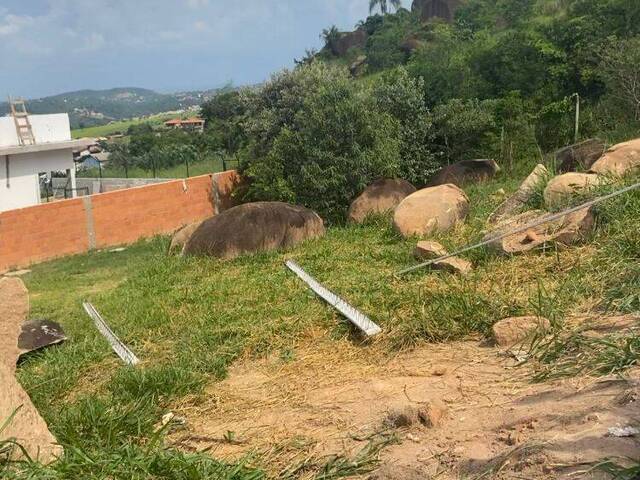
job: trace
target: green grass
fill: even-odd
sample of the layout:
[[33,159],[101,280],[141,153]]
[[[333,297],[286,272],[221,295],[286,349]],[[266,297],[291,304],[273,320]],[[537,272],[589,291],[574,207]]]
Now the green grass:
[[103,125],[72,130],[71,134],[73,139],[88,137],[100,137],[112,135],[120,133],[125,133],[129,126],[145,123],[149,123],[153,125],[159,125],[169,119],[179,116],[175,114],[165,114],[152,115],[146,118],[126,120],[116,121]]
[[[157,169],[155,178],[184,178],[224,171],[225,165],[227,170],[237,168],[237,161],[228,161],[223,165],[222,159],[218,156],[212,156],[204,160],[191,164],[187,173],[187,166],[183,164],[167,168]],[[102,169],[102,174],[103,178],[154,178],[153,170],[147,170],[142,168],[136,167],[129,168],[126,173],[124,168],[110,166]],[[97,168],[83,170],[78,172],[77,176],[87,178],[99,178],[100,173]]]
[[[372,317],[385,331],[377,340],[360,344],[364,355],[368,349],[396,350],[410,348],[422,343],[488,335],[493,323],[508,316],[536,313],[556,319],[560,329],[565,315],[595,305],[613,312],[637,310],[638,279],[636,272],[640,218],[640,192],[634,192],[599,209],[599,227],[589,246],[509,258],[481,249],[467,255],[475,263],[475,272],[464,278],[425,270],[397,279],[394,272],[414,262],[410,255],[416,242],[401,240],[384,217],[362,226],[330,227],[326,236],[284,252],[266,253],[225,261],[208,258],[180,258],[167,255],[168,237],[139,242],[123,252],[94,252],[38,265],[25,278],[31,297],[33,318],[49,318],[63,324],[70,341],[33,355],[20,365],[18,377],[66,450],[65,457],[49,468],[27,463],[11,467],[14,478],[214,478],[249,479],[266,478],[256,456],[235,465],[222,464],[204,455],[190,455],[164,448],[157,425],[162,415],[187,394],[197,406],[203,387],[225,378],[229,366],[241,356],[276,355],[283,359],[294,355],[299,341],[310,329],[326,329],[331,339],[353,338],[349,326],[282,266],[285,259],[294,258],[312,275]],[[472,207],[467,225],[437,238],[452,249],[482,238],[486,216],[502,201],[496,190],[514,191],[520,180],[501,177],[493,182],[467,189]],[[139,356],[143,363],[135,369],[123,368],[81,308],[82,300],[91,301],[121,339]],[[327,463],[315,458],[307,467],[320,476]],[[348,460],[332,464],[341,471]]]

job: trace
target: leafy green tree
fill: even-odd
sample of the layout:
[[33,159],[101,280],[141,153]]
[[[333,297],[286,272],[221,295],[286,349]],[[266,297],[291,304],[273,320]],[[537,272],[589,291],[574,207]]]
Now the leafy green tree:
[[611,96],[618,100],[632,112],[636,120],[640,120],[640,36],[627,39],[621,39],[611,38],[603,50],[600,59],[600,65],[607,89]]
[[401,138],[399,176],[418,186],[426,184],[429,179],[442,165],[443,156],[434,151],[434,142],[435,134],[431,115],[425,103],[424,96],[424,81],[421,77],[413,78],[405,68],[399,67],[384,74],[372,91],[373,99],[380,110],[393,116],[400,124]]
[[346,70],[315,63],[278,74],[259,91],[249,98],[248,128],[251,140],[243,155],[242,171],[250,181],[246,199],[257,200],[279,200],[302,204],[314,209],[328,221],[341,222],[352,199],[377,177],[398,175],[400,160],[399,152],[401,144],[399,122],[390,114],[380,111],[349,77]]
[[393,8],[397,10],[401,7],[401,0],[370,0],[369,5],[369,10],[371,14],[378,6],[383,16],[388,13],[389,9],[388,5],[390,4]]

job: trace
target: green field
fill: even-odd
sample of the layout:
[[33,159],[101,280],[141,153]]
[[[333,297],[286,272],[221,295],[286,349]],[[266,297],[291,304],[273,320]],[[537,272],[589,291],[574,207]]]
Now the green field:
[[[48,318],[62,323],[70,339],[67,343],[31,356],[18,369],[19,378],[65,449],[65,457],[47,468],[31,463],[0,465],[2,478],[91,479],[266,479],[269,463],[259,452],[239,464],[227,465],[202,454],[185,453],[163,446],[163,433],[155,428],[161,416],[186,398],[196,408],[205,388],[223,379],[236,359],[247,356],[288,358],[295,354],[298,343],[311,329],[326,329],[332,342],[351,342],[350,328],[282,266],[285,259],[293,258],[318,279],[369,314],[385,331],[376,343],[361,346],[365,351],[390,353],[430,342],[443,342],[475,335],[488,336],[493,322],[511,315],[537,314],[552,319],[556,329],[562,330],[564,316],[596,307],[615,312],[638,311],[640,279],[637,261],[640,218],[640,191],[598,207],[598,229],[586,246],[515,257],[500,257],[483,249],[468,253],[476,268],[468,278],[423,271],[399,279],[393,274],[410,263],[415,241],[402,239],[393,231],[388,218],[379,218],[363,226],[329,227],[326,237],[310,241],[285,252],[264,253],[226,261],[209,258],[184,258],[167,255],[168,238],[161,237],[130,246],[123,252],[100,251],[38,265],[24,278],[30,291],[33,318]],[[499,188],[513,192],[519,181],[503,178],[468,190],[473,210],[465,226],[437,238],[450,249],[481,238],[487,216],[500,202]],[[543,372],[563,374],[554,367],[580,366],[580,362],[595,361],[595,374],[621,370],[639,360],[638,347],[612,349],[610,340],[606,352],[584,342],[578,350],[559,350],[550,365],[540,364]],[[144,363],[136,369],[122,367],[82,310],[81,301],[90,300]],[[366,465],[347,461],[330,476],[321,476],[323,465],[310,463],[304,478],[342,478],[374,466],[378,451],[371,450]]]
[[145,123],[149,123],[152,125],[160,126],[164,121],[181,116],[176,114],[168,114],[164,113],[140,119],[125,120],[112,122],[106,125],[85,128],[72,130],[71,134],[73,139],[89,137],[102,137],[121,133],[125,134],[129,126]]

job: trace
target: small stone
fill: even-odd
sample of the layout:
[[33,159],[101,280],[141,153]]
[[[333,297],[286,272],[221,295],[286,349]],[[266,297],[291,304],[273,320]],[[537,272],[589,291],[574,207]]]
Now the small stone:
[[411,441],[415,443],[419,443],[420,442],[420,438],[410,433],[405,437]]
[[419,413],[414,407],[406,406],[401,408],[390,410],[387,414],[384,424],[390,428],[400,428],[409,427],[415,424],[420,420]]
[[448,368],[445,366],[435,366],[431,372],[433,376],[444,376],[448,372]]
[[419,260],[427,260],[436,258],[441,257],[447,255],[447,251],[440,243],[433,241],[419,241],[414,251],[414,257]]
[[421,407],[418,413],[420,421],[428,428],[436,428],[440,426],[446,417],[448,410],[444,403],[437,401],[431,401]]
[[504,319],[496,323],[493,327],[493,334],[497,345],[503,347],[510,347],[525,340],[533,335],[537,332],[549,330],[551,326],[550,321],[542,317],[530,316],[523,317],[515,317]]
[[454,274],[466,275],[472,271],[472,265],[469,261],[462,259],[458,257],[453,257],[437,262],[430,265],[430,267],[436,270],[440,270],[448,272]]

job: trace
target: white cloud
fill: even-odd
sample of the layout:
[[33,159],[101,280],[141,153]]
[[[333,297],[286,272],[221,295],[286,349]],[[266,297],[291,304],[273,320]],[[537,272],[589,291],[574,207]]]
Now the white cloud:
[[29,16],[22,16],[10,14],[5,14],[0,25],[0,36],[9,36],[14,35],[18,33],[25,27],[33,23],[33,18]]

